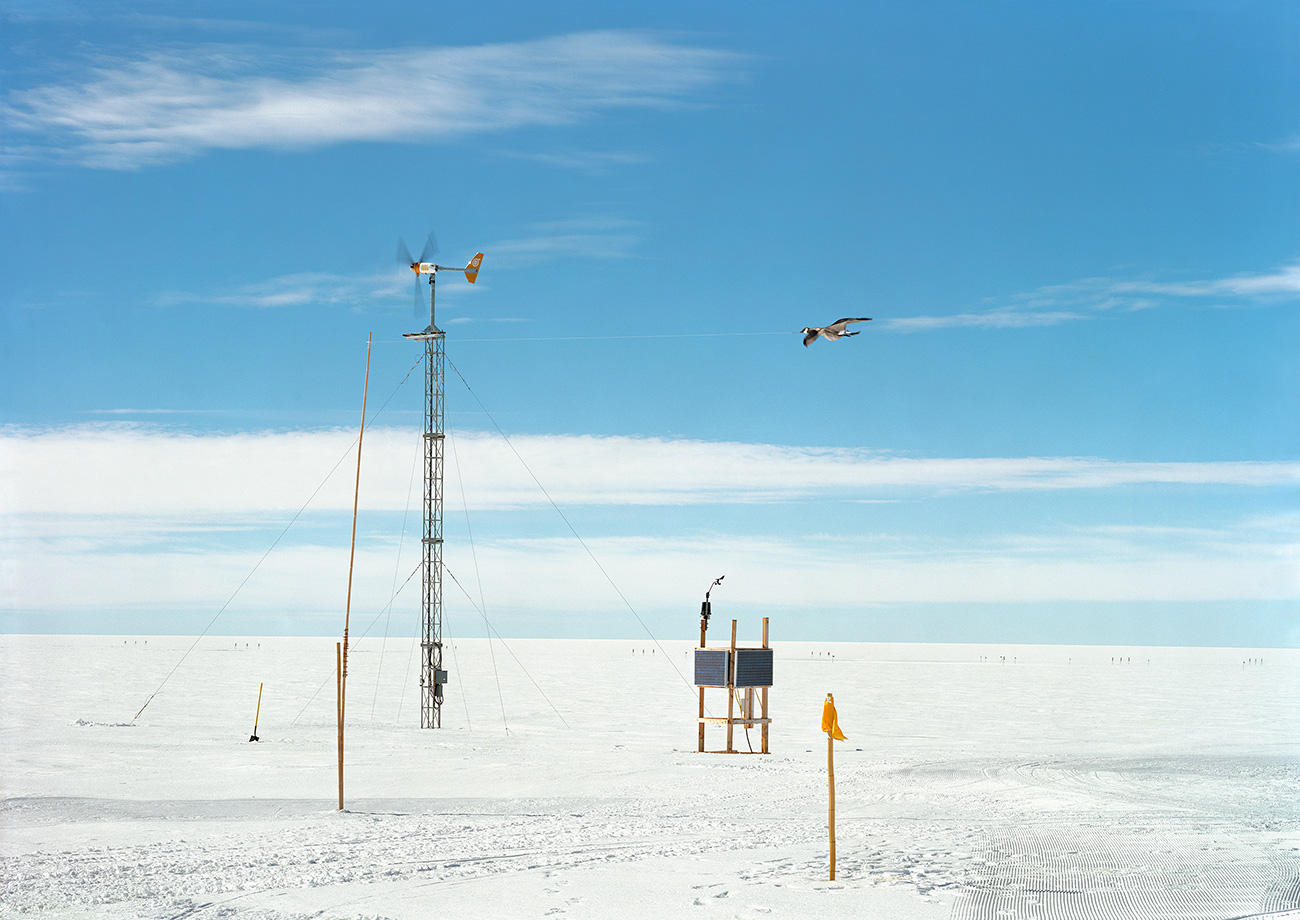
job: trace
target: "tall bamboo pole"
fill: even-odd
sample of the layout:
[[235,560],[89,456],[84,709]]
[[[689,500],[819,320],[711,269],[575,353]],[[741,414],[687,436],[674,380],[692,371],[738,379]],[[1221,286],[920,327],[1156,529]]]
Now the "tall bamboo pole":
[[342,697],[345,709],[347,665],[349,642],[350,603],[351,599],[355,553],[355,545],[359,500],[359,492],[362,452],[365,424],[372,335],[368,335],[365,380],[363,390],[363,408],[359,436],[355,486],[354,491],[354,508],[352,522],[351,542],[343,640],[343,680]]
[[372,335],[368,335],[365,380],[363,390],[363,408],[359,435],[350,554],[345,611],[345,625],[342,642],[338,654],[338,764],[339,810],[343,810],[344,729],[346,694],[347,661],[349,637],[350,610],[355,554],[356,527],[358,514],[360,474],[368,392],[368,382]]

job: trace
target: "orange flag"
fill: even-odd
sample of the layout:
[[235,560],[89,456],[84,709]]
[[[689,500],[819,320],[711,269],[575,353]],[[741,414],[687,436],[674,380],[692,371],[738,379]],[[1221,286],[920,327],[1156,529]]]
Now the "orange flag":
[[823,708],[821,729],[836,740],[848,740],[839,727],[837,714],[832,695],[828,694]]

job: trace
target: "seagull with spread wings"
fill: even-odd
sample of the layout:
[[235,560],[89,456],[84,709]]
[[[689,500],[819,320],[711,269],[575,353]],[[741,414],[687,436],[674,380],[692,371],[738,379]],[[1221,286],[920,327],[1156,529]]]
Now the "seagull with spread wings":
[[851,323],[871,321],[871,318],[843,318],[825,327],[806,327],[800,330],[805,335],[803,342],[805,348],[819,337],[832,341],[846,337],[859,334],[858,331],[846,331],[847,325]]

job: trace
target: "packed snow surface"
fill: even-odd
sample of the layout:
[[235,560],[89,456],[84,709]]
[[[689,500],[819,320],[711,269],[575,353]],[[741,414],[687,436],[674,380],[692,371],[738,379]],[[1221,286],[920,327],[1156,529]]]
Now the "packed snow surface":
[[[0,853],[4,864],[0,916],[55,918],[626,918],[950,918],[954,920],[1300,917],[1300,651],[1282,650],[782,643],[776,621],[771,755],[696,753],[696,709],[688,644],[639,641],[457,640],[446,648],[451,680],[439,730],[420,730],[418,670],[411,642],[368,638],[353,646],[348,673],[345,811],[337,811],[334,641],[321,639],[204,637],[177,668],[193,638],[0,636]],[[825,693],[834,693],[847,742],[836,742],[837,881],[828,881],[826,736],[819,731]],[[759,730],[735,730],[736,747],[759,749]],[[726,714],[725,692],[708,691],[710,715]],[[259,684],[264,684],[256,743],[250,743]],[[722,728],[709,728],[708,747],[725,745]],[[135,713],[165,678],[167,683],[137,719]]]

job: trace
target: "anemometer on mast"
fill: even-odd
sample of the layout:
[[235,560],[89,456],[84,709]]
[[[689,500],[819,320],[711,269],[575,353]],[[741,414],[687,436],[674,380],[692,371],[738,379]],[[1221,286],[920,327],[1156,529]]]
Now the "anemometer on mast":
[[438,265],[432,261],[438,250],[434,235],[430,233],[419,259],[414,259],[400,238],[396,258],[415,274],[415,316],[420,316],[419,280],[421,275],[428,275],[429,293],[429,324],[423,331],[403,334],[405,338],[424,343],[426,380],[423,441],[424,472],[422,554],[421,728],[440,728],[441,708],[448,674],[443,665],[442,618],[443,603],[442,588],[445,383],[445,333],[435,324],[435,283],[437,271],[464,271],[467,282],[475,284],[484,253],[478,252],[464,268]]

